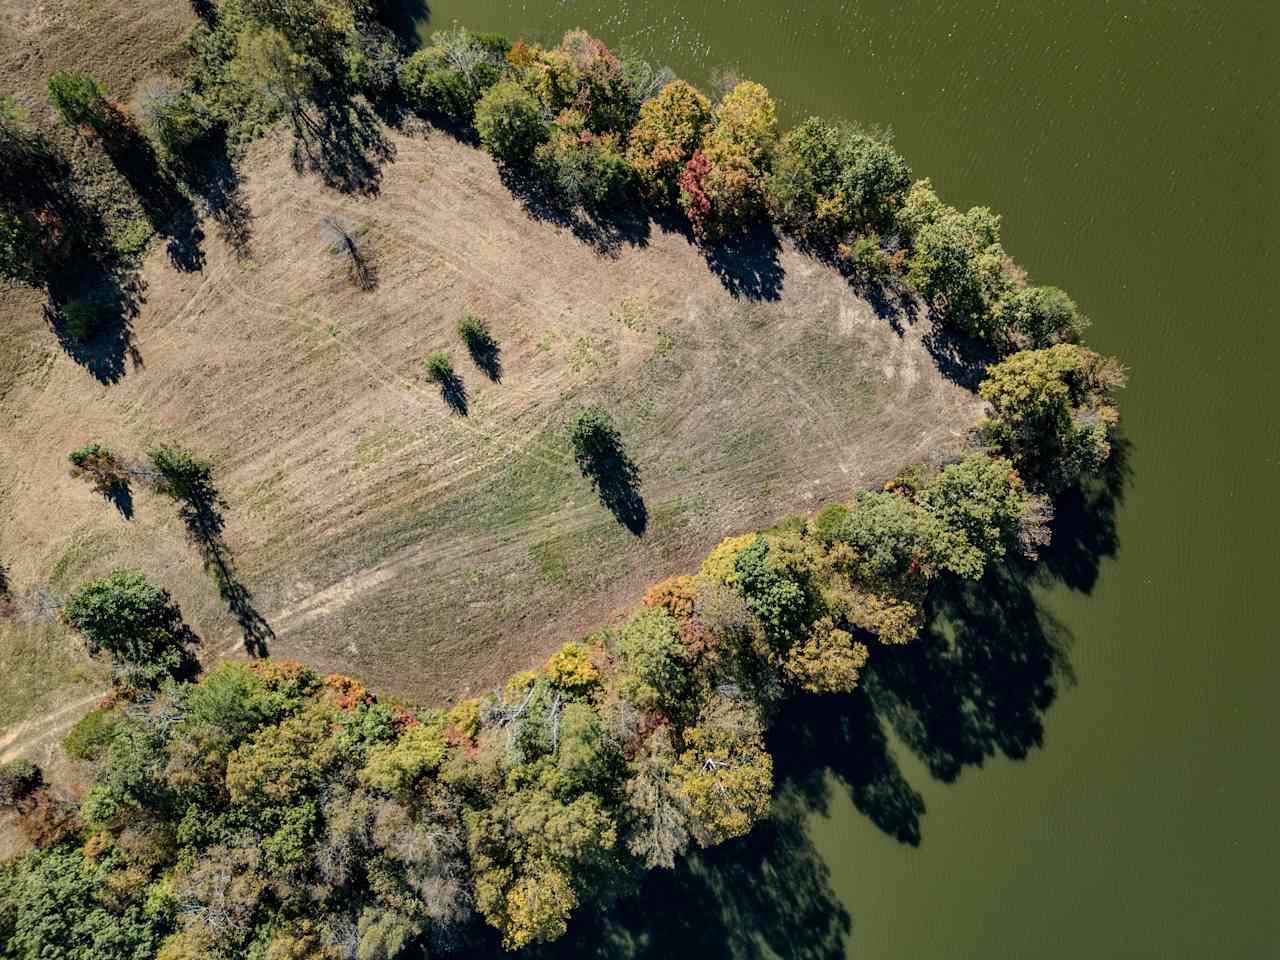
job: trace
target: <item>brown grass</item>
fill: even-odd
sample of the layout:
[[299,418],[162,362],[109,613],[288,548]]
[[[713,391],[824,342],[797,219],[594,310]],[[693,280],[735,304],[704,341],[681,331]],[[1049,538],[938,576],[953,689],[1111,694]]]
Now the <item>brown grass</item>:
[[[226,539],[255,604],[276,631],[271,654],[362,676],[372,687],[424,702],[478,692],[513,670],[531,665],[561,640],[608,622],[652,581],[691,567],[723,537],[883,481],[905,463],[959,453],[979,413],[977,398],[942,378],[921,342],[926,323],[896,333],[834,273],[786,247],[781,299],[772,303],[733,298],[682,235],[652,227],[645,244],[603,257],[570,232],[532,218],[501,184],[490,159],[437,133],[394,137],[397,158],[386,170],[376,199],[346,198],[292,172],[282,143],[261,143],[246,164],[253,217],[250,259],[239,259],[208,229],[203,273],[177,274],[158,250],[145,265],[146,303],[134,326],[140,360],[117,385],[102,386],[60,351],[39,317],[38,299],[13,292],[0,295],[8,345],[0,349],[0,548],[20,608],[43,590],[57,598],[90,576],[124,563],[143,570],[172,591],[213,657],[234,649],[238,631],[169,502],[134,486],[134,519],[125,519],[65,469],[67,451],[91,439],[136,456],[154,442],[183,443],[216,462],[216,483],[228,501]],[[638,539],[611,517],[573,463],[564,423],[580,403],[609,407],[641,475],[649,527]],[[145,72],[131,57],[64,18],[71,5],[0,3],[12,31],[18,9],[46,20],[22,68],[48,72],[72,57],[101,67],[109,82],[129,86]],[[380,282],[363,293],[352,284],[342,259],[326,251],[320,220],[336,212],[368,232],[363,235]],[[469,359],[456,324],[466,312],[483,318],[501,345],[501,382],[492,382]],[[129,28],[146,50],[176,41],[190,20],[174,21],[171,3],[135,3]],[[468,416],[450,412],[421,361],[439,349],[463,378]],[[78,695],[70,682],[32,684],[20,711],[52,709]],[[59,641],[60,628],[48,622],[0,629],[0,659],[30,647],[32,629]]]

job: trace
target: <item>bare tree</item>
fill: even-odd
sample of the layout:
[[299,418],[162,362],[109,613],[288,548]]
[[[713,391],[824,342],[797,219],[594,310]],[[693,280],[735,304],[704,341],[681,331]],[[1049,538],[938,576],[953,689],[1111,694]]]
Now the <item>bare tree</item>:
[[367,227],[355,224],[347,218],[338,214],[327,214],[321,218],[320,231],[328,253],[348,258],[353,278],[361,290],[372,290],[376,285],[376,275],[367,257]]

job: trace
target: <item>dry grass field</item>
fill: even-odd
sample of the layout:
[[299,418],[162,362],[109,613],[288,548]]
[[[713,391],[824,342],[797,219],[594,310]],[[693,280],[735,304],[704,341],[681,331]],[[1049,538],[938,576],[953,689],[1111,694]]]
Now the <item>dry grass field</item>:
[[[692,568],[716,541],[881,482],[909,462],[954,456],[981,412],[977,397],[943,378],[922,342],[928,322],[891,324],[828,269],[784,246],[773,268],[774,297],[735,295],[684,235],[651,224],[604,253],[561,225],[537,218],[507,190],[488,156],[435,131],[389,135],[394,153],[373,196],[344,196],[292,171],[284,141],[259,143],[245,164],[251,235],[250,250],[235,252],[206,226],[202,270],[178,273],[158,248],[146,260],[144,300],[119,380],[105,384],[62,352],[29,293],[0,292],[0,553],[15,600],[0,622],[0,727],[11,726],[0,746],[14,747],[43,728],[13,723],[87,699],[102,683],[102,668],[85,664],[54,619],[57,601],[82,580],[121,565],[135,566],[171,590],[202,640],[205,659],[242,653],[241,635],[171,504],[134,483],[129,517],[67,473],[67,451],[93,439],[136,459],[153,443],[182,444],[213,461],[236,571],[271,630],[269,653],[359,676],[376,689],[426,703],[477,691],[544,656],[557,642],[600,626],[636,600],[651,581]],[[581,404],[606,405],[638,470],[646,523],[637,536],[608,511],[573,462],[565,425]],[[339,214],[361,228],[378,281],[375,290],[356,289],[343,259],[327,251],[320,218]],[[471,361],[455,329],[466,312],[485,319],[500,345],[500,375],[491,376]],[[421,372],[425,356],[446,350],[465,388],[465,413],[450,406]]]

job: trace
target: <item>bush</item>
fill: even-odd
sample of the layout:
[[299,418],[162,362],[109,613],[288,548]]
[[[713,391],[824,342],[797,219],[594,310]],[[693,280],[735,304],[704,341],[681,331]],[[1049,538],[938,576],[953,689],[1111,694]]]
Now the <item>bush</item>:
[[78,760],[91,761],[98,759],[114,735],[117,722],[117,712],[112,706],[101,706],[91,711],[73,725],[63,740],[63,748],[68,755]]
[[48,81],[49,101],[65,124],[76,127],[88,127],[100,135],[106,131],[113,119],[113,111],[106,98],[105,88],[89,74],[60,71],[53,74]]
[[20,758],[0,765],[0,806],[11,806],[28,797],[43,784],[43,776],[38,766],[26,758]]
[[501,163],[514,166],[528,162],[537,146],[547,139],[548,133],[539,102],[531,93],[513,81],[500,81],[488,90],[478,102],[475,111],[475,127],[483,145]]
[[676,80],[663,87],[656,96],[641,104],[638,121],[630,134],[627,156],[645,193],[655,202],[670,203],[677,199],[678,179],[701,142],[712,119],[710,102],[700,91],[684,81]]
[[462,28],[433,33],[430,45],[416,52],[405,62],[400,72],[400,85],[407,101],[418,109],[436,113],[458,123],[470,124],[475,115],[476,105],[487,90],[500,80],[509,44],[501,37],[472,33]]
[[468,314],[458,323],[458,333],[470,351],[482,353],[491,350],[495,345],[495,341],[483,320]]
[[424,362],[425,375],[430,382],[438,384],[445,384],[454,379],[455,375],[450,362],[446,354],[442,352],[436,352],[429,356]]

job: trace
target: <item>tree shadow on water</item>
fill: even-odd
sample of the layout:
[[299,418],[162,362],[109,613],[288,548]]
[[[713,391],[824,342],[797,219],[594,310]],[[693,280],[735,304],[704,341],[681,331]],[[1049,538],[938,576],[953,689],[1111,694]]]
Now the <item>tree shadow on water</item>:
[[[591,957],[603,960],[727,960],[841,960],[854,923],[832,887],[829,869],[805,832],[805,808],[799,798],[784,792],[775,800],[773,814],[747,836],[685,857],[673,870],[650,870],[634,889],[610,904],[586,904],[573,915],[567,935],[556,942],[521,953],[537,960],[563,960]],[[472,956],[499,956],[497,949]]]

